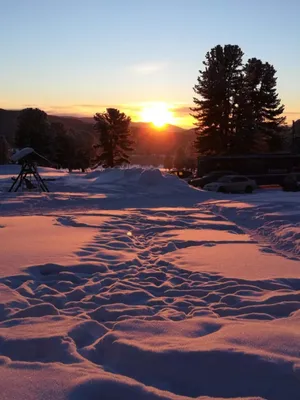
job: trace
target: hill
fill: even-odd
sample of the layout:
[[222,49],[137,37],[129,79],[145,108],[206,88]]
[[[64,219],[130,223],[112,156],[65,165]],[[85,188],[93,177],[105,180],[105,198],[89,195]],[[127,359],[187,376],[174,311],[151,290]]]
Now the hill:
[[[145,122],[132,122],[132,133],[135,144],[135,154],[142,156],[174,154],[179,147],[187,147],[194,139],[194,131],[190,129],[188,130],[182,128],[174,125],[167,125],[163,128],[158,129],[153,124]],[[56,115],[48,115],[50,122],[59,122],[64,124],[67,129],[82,132],[94,132],[94,122],[93,118],[85,117],[79,117]],[[20,111],[21,110],[8,110],[0,109],[0,136],[4,135],[12,146],[14,142],[14,137],[17,125],[17,121]]]

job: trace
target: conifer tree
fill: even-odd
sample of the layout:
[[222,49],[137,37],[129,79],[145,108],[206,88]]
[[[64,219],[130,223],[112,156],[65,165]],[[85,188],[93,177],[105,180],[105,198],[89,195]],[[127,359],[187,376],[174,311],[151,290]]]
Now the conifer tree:
[[163,162],[164,168],[169,170],[173,168],[173,165],[174,161],[172,156],[170,155],[166,155],[164,159],[164,164]]
[[279,150],[281,147],[281,134],[283,130],[285,119],[283,115],[284,107],[278,97],[276,86],[276,72],[273,66],[258,59],[253,58],[248,60],[244,68],[243,83],[240,88],[239,115],[237,122],[237,135],[236,142],[240,144],[240,150],[251,152],[255,152],[269,150]]
[[51,124],[51,129],[53,140],[51,159],[56,162],[59,167],[67,168],[71,171],[74,169],[79,169],[84,172],[87,168],[91,167],[94,157],[94,137],[91,133],[87,132],[75,131],[71,129],[67,130],[62,123],[57,122]]
[[196,132],[197,138],[195,144],[196,149],[199,154],[219,154],[231,152],[232,138],[235,133],[234,116],[236,104],[235,103],[237,87],[237,83],[240,79],[242,72],[242,61],[243,53],[239,46],[233,45],[226,45],[223,47],[219,45],[206,54],[206,59],[203,63],[205,67],[204,70],[200,71],[197,83],[194,87],[194,91],[198,97],[194,97],[195,107],[191,109],[196,120]]
[[15,138],[15,146],[18,148],[31,147],[37,152],[44,156],[48,156],[50,152],[50,144],[51,140],[50,135],[50,125],[47,114],[43,111],[39,109],[28,108],[21,111],[18,119],[18,123]]
[[282,137],[281,137],[286,118],[283,116],[284,108],[278,95],[276,85],[277,78],[275,77],[276,71],[274,67],[268,63],[264,63],[263,73],[261,85],[261,95],[260,99],[262,120],[260,127],[261,131],[266,135],[269,145],[270,150],[273,151],[280,150],[282,143]]
[[9,160],[9,146],[7,141],[5,137],[6,136],[1,135],[0,138],[0,164],[6,164]]
[[107,108],[105,113],[96,113],[94,117],[95,123],[94,129],[99,133],[99,144],[96,146],[101,150],[97,160],[98,165],[102,165],[104,168],[119,166],[123,164],[129,164],[129,154],[133,149],[133,142],[131,138],[130,127],[131,119],[125,114],[114,108]]
[[241,154],[265,151],[281,150],[282,146],[282,134],[285,122],[283,114],[284,108],[278,96],[276,85],[276,72],[273,66],[255,58],[250,59],[244,66],[242,62],[243,54],[239,46],[227,45],[223,47],[219,45],[206,54],[205,69],[201,71],[194,89],[198,97],[194,98],[195,107],[191,109],[196,120],[196,132],[197,138],[195,144],[196,151],[200,154]]
[[175,168],[181,170],[179,169],[184,169],[186,166],[186,160],[187,158],[186,153],[184,148],[180,147],[179,147],[176,152],[174,159],[173,164]]

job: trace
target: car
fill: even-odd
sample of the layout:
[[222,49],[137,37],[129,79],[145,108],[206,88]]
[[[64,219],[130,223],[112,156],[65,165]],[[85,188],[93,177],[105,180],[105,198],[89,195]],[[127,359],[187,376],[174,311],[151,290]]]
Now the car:
[[205,190],[218,192],[225,193],[239,193],[243,192],[247,193],[251,193],[258,187],[255,181],[245,176],[237,175],[229,175],[221,178],[218,181],[210,183],[204,186]]
[[214,182],[215,182],[220,178],[227,175],[235,175],[236,173],[232,171],[222,170],[218,170],[220,171],[215,171],[211,172],[208,174],[201,177],[195,178],[188,181],[189,184],[195,187],[199,187],[202,188],[207,184]]
[[169,173],[173,174],[180,178],[181,179],[186,180],[184,181],[189,181],[193,175],[191,171],[183,170],[171,170]]
[[285,191],[297,192],[300,191],[300,174],[295,172],[286,175],[286,176],[282,184],[282,189]]

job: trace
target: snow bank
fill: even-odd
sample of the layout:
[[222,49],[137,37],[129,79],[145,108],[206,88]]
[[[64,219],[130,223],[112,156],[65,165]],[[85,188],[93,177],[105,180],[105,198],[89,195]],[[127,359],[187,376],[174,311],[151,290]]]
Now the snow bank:
[[159,194],[166,193],[164,194],[169,194],[181,192],[185,193],[194,191],[188,184],[174,175],[164,174],[158,169],[154,169],[150,168],[146,169],[139,168],[121,169],[114,168],[116,169],[97,170],[87,174],[85,177],[89,182],[84,188],[90,191],[105,189],[105,185],[112,185],[137,194],[142,191],[155,191]]
[[300,256],[300,212],[299,193],[289,193],[278,190],[264,190],[252,196],[234,196],[229,200],[215,201],[211,202],[211,209],[249,231],[254,238],[263,238],[269,245],[270,251],[275,251],[281,253],[286,253],[292,256]]

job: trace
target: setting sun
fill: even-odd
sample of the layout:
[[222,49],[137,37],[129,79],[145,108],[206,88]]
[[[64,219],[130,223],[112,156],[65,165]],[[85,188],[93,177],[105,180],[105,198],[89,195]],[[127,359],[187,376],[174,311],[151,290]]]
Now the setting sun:
[[152,122],[156,127],[160,128],[167,124],[175,123],[174,122],[174,118],[173,113],[169,108],[167,104],[163,103],[158,103],[149,106],[145,106],[142,111],[141,114],[142,121],[147,122]]

